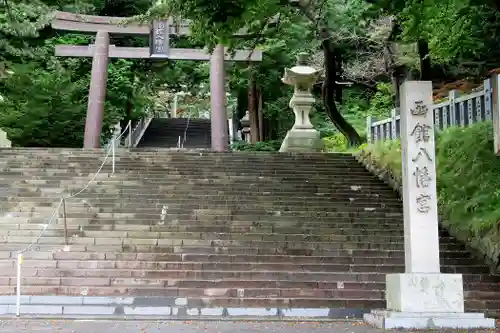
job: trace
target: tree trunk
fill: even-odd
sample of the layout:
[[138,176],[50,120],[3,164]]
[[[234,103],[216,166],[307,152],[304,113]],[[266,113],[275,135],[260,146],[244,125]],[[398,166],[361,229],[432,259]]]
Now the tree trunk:
[[432,80],[433,76],[431,61],[431,60],[429,52],[429,46],[426,40],[420,38],[417,42],[417,47],[419,55],[420,61],[420,79],[423,80],[427,81]]
[[248,105],[249,117],[250,129],[251,143],[256,144],[259,140],[259,130],[258,126],[259,122],[258,115],[258,100],[256,83],[255,76],[252,72],[250,75],[248,90]]
[[[341,100],[340,90],[336,83],[337,79],[337,75],[340,68],[337,64],[341,61],[337,56],[330,34],[327,22],[323,22],[319,24],[319,36],[322,41],[322,45],[324,56],[325,77],[322,88],[322,99],[327,113],[330,118],[339,131],[346,137],[350,146],[356,146],[362,143],[359,135],[352,125],[347,122],[339,112],[335,104],[336,100]],[[313,24],[318,25],[317,17],[313,7],[314,5],[311,0],[300,0],[291,2],[292,6],[297,7]]]
[[333,44],[330,39],[323,39],[322,45],[324,56],[325,76],[322,88],[322,97],[324,105],[328,115],[334,124],[338,129],[347,139],[350,146],[356,146],[361,144],[361,139],[359,135],[352,125],[347,122],[339,112],[336,106],[336,98],[335,94],[336,88],[337,71],[336,64],[337,63],[335,51]]
[[264,123],[263,110],[262,108],[263,104],[262,97],[262,93],[261,89],[258,89],[257,92],[258,100],[258,105],[257,103],[258,109],[258,119],[259,137],[259,141],[264,141]]

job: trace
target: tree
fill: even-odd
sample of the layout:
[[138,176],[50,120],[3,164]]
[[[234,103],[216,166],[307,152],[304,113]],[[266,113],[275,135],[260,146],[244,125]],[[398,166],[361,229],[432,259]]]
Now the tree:
[[[49,26],[51,13],[54,9],[76,11],[93,14],[105,14],[117,16],[133,15],[148,8],[149,1],[121,0],[118,7],[116,2],[91,1],[12,0],[0,2],[0,48],[2,52],[0,80],[3,102],[0,123],[14,145],[49,146],[72,146],[81,147],[86,113],[91,63],[90,59],[54,58],[54,44],[80,44],[87,45],[92,42],[92,37],[84,34],[67,34],[57,35]],[[135,61],[117,60],[110,63],[103,133],[103,140],[110,136],[110,131],[118,120],[125,118],[132,119],[142,118],[146,109],[152,102],[148,96],[154,95],[153,90],[166,80],[152,79],[154,71],[164,71],[145,61]],[[124,45],[147,44],[145,40],[133,38],[120,38],[119,43]]]
[[[192,20],[192,30],[195,37],[206,44],[212,46],[218,43],[233,46],[246,42],[232,36],[239,29],[246,28],[248,32],[246,43],[252,45],[262,44],[267,38],[271,38],[284,21],[295,20],[310,31],[317,44],[321,48],[324,55],[325,77],[322,84],[321,92],[324,108],[337,128],[347,137],[351,145],[358,145],[361,140],[359,134],[342,116],[339,112],[336,105],[341,99],[341,88],[337,83],[340,79],[342,56],[342,50],[333,41],[331,24],[334,18],[341,18],[335,12],[343,2],[339,0],[283,0],[279,1],[267,0],[252,1],[248,0],[221,0],[216,2],[205,0],[160,0],[141,18],[164,17],[172,15]],[[367,9],[367,5],[362,0],[347,0],[347,8],[357,15]],[[351,26],[356,26],[356,20],[350,20]],[[349,21],[344,18],[344,22]]]

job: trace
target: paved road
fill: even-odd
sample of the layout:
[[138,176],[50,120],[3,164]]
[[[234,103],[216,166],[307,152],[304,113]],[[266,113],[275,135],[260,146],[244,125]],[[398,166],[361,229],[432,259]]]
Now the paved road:
[[[262,333],[371,333],[400,332],[404,331],[385,331],[372,328],[360,323],[289,323],[269,322],[265,323],[249,322],[184,322],[180,321],[160,322],[133,321],[129,322],[119,321],[53,321],[41,320],[37,321],[21,320],[0,320],[0,332],[19,333],[31,332],[36,333],[167,333]],[[490,333],[496,331],[492,330],[479,331],[475,330],[469,332],[480,333]],[[468,332],[461,330],[450,330],[449,333]],[[435,333],[446,331],[431,331]]]

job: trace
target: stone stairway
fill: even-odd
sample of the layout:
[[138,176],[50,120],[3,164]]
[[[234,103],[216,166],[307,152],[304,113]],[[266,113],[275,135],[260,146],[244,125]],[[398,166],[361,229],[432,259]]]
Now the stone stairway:
[[[0,198],[3,210],[0,219],[0,313],[13,313],[16,284],[16,251],[36,242],[24,255],[22,270],[22,313],[78,315],[86,314],[139,316],[150,315],[188,318],[221,317],[358,317],[373,308],[384,308],[385,273],[404,272],[403,220],[402,203],[396,193],[367,171],[349,154],[215,153],[207,152],[175,152],[163,149],[123,151],[118,149],[115,174],[111,174],[111,163],[107,163],[91,185],[79,195],[66,201],[66,219],[70,236],[66,245],[64,235],[64,220],[61,208],[52,223],[48,220],[62,196],[80,191],[92,177],[104,159],[104,152],[61,149],[0,149]],[[443,230],[441,234],[442,272],[463,273],[467,310],[496,314],[500,306],[500,277],[489,275],[487,267],[475,259]]]
[[154,118],[137,146],[142,147],[150,148],[154,147],[173,148],[177,147],[179,142],[179,137],[184,148],[202,148],[209,149],[211,146],[211,124],[209,119],[181,118]]

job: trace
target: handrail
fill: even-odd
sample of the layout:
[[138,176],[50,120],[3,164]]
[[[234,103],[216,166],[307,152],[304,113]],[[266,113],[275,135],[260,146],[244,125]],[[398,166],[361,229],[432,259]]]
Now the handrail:
[[144,118],[142,118],[137,124],[134,128],[131,133],[131,139],[129,143],[129,148],[131,148],[136,147],[139,142],[145,133],[151,122],[154,118],[155,117],[151,115]]
[[[449,91],[448,96],[437,103],[433,103],[429,108],[433,115],[437,131],[451,126],[468,126],[474,122],[492,119],[493,99],[492,91],[493,92],[491,79],[485,79],[482,86],[467,94],[461,94],[456,90]],[[391,113],[391,117],[375,121],[374,116],[368,116],[366,120],[366,128],[367,138],[369,142],[374,142],[379,140],[394,139],[399,137],[400,117],[394,108]]]
[[23,260],[23,254],[28,251],[40,240],[47,230],[50,225],[56,220],[55,217],[61,207],[63,207],[64,231],[65,243],[68,244],[68,234],[66,218],[66,201],[76,197],[85,191],[96,178],[103,168],[108,159],[110,154],[112,155],[112,173],[115,174],[115,154],[116,142],[120,140],[129,127],[130,123],[129,124],[120,135],[112,137],[108,145],[105,157],[97,171],[90,180],[86,183],[84,187],[77,192],[61,198],[58,204],[55,208],[48,222],[44,225],[43,229],[35,240],[22,250],[17,251],[17,269],[16,312],[16,316],[19,317],[20,313],[21,287],[21,267]]
[[184,145],[187,140],[187,132],[189,127],[190,121],[190,117],[187,118],[186,126],[184,132],[183,139],[181,142],[181,136],[179,136],[178,141],[177,148],[184,148]]

